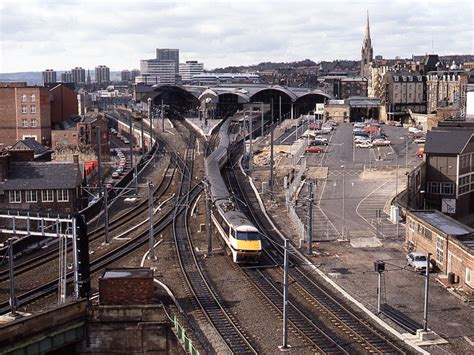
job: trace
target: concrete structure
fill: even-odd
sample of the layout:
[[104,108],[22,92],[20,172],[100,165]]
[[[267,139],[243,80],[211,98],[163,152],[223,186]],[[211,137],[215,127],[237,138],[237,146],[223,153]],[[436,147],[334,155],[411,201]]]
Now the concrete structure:
[[387,120],[405,120],[408,116],[409,110],[416,113],[426,113],[426,97],[423,77],[419,73],[402,71],[400,72],[393,72],[389,71],[383,76],[382,87],[383,85],[382,103],[387,113]]
[[110,82],[110,68],[104,65],[99,65],[99,66],[95,68],[95,79],[96,83],[101,84],[106,84]]
[[5,210],[21,210],[64,213],[71,213],[76,212],[81,209],[81,188],[82,176],[78,161],[66,163],[22,161],[13,161],[14,152],[7,152],[0,155],[0,209]]
[[73,81],[76,85],[79,84],[85,84],[86,82],[86,78],[85,69],[84,69],[81,67],[76,67],[73,69],[71,69],[72,79],[72,83]]
[[132,79],[131,72],[129,70],[126,69],[121,71],[121,81],[132,81],[132,80],[131,77]]
[[57,82],[57,72],[52,69],[46,69],[46,70],[42,72],[42,79],[43,85]]
[[74,83],[74,78],[73,80],[72,72],[68,71],[61,73],[61,82],[66,83]]
[[360,76],[367,79],[370,75],[370,64],[373,59],[373,51],[370,34],[369,15],[367,11],[367,15],[365,31],[363,43],[361,51]]
[[367,96],[367,79],[361,78],[344,77],[340,78],[333,79],[334,90],[333,91],[333,96],[338,99],[346,99],[352,96]]
[[4,147],[12,145],[18,140],[29,138],[33,138],[44,145],[50,145],[51,139],[51,122],[50,99],[50,93],[48,88],[28,86],[17,83],[14,88],[7,85],[0,86],[0,125],[2,128],[0,131],[0,147]]
[[156,48],[156,59],[162,61],[173,61],[175,65],[175,72],[177,76],[179,72],[179,49],[160,48]]
[[436,111],[439,106],[444,107],[452,105],[460,100],[460,87],[461,71],[436,71],[434,72],[428,72],[426,76],[427,106],[427,112],[430,113]]
[[204,69],[204,65],[203,63],[199,63],[196,61],[186,61],[186,63],[180,63],[179,66],[179,75],[181,76],[181,80],[184,82],[190,82],[195,75],[199,75],[203,73]]
[[443,214],[436,210],[428,210],[426,211],[407,211],[406,224],[406,242],[413,247],[415,251],[431,253],[437,267],[445,277],[452,273],[454,277],[454,281],[455,285],[447,282],[449,286],[455,286],[460,287],[465,291],[474,292],[474,230],[450,217]]
[[343,100],[329,100],[327,104],[325,104],[323,116],[325,120],[331,119],[337,122],[348,122],[363,121],[366,119],[371,119],[378,120],[379,118],[380,100],[375,98],[370,98],[357,96],[353,96]]
[[201,85],[208,85],[229,84],[246,83],[244,84],[257,83],[260,81],[260,75],[253,73],[203,73],[198,75],[194,75],[192,78],[192,82]]

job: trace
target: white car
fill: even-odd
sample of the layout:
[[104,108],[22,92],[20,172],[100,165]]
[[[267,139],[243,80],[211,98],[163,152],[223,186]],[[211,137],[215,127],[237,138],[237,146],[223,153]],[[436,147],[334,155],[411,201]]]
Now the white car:
[[423,132],[422,131],[416,127],[409,127],[408,130],[410,133],[415,133],[413,134],[419,133]]
[[[407,263],[407,265],[412,266],[415,270],[416,271],[424,271],[426,270],[427,260],[427,255],[426,253],[418,252],[411,252],[406,255]],[[433,266],[431,262],[429,265],[429,271],[433,271]]]
[[357,143],[356,142],[356,147],[359,148],[369,148],[373,147],[373,144],[371,142],[367,141],[362,141]]
[[384,139],[377,139],[372,142],[372,144],[375,146],[387,146],[391,144],[392,143],[388,140]]
[[422,137],[423,138],[418,138],[414,140],[414,143],[417,144],[421,144],[426,143],[426,138]]

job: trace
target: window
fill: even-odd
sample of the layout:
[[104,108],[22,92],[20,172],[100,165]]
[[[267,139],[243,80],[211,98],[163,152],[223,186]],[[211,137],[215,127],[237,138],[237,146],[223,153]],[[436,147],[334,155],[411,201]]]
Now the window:
[[21,102],[26,102],[26,95],[24,94],[22,95],[21,96]]
[[454,193],[454,184],[452,183],[447,183],[443,182],[441,185],[441,194],[446,195],[453,195]]
[[54,202],[53,190],[42,190],[42,201],[45,202]]
[[410,219],[409,226],[409,241],[412,242],[413,242],[414,233],[415,229],[415,223],[414,221]]
[[35,98],[35,94],[31,94],[30,96],[30,100],[31,102],[35,102],[36,101]]
[[37,122],[36,118],[32,118],[31,121],[31,127],[37,127]]
[[439,194],[440,192],[440,186],[439,182],[434,182],[430,181],[429,183],[428,181],[428,193],[433,194]]
[[22,114],[26,114],[27,112],[27,106],[26,105],[22,105],[21,108],[21,112]]
[[460,169],[468,168],[470,165],[470,154],[460,155]]
[[36,106],[34,105],[30,105],[30,113],[36,113]]
[[424,237],[430,240],[432,239],[432,231],[426,228],[425,227],[424,233]]
[[469,176],[465,176],[459,179],[459,185],[461,186],[466,185],[470,183],[470,176],[468,175]]
[[26,202],[28,203],[32,203],[37,202],[37,191],[33,190],[30,190],[26,191]]
[[27,123],[27,119],[26,118],[22,118],[21,125],[23,127],[27,127],[28,126]]
[[66,189],[59,189],[61,190],[57,190],[57,201],[60,202],[68,202],[69,198],[68,197],[68,190]]
[[470,286],[472,285],[471,282],[471,270],[467,268],[466,267],[465,283]]
[[440,237],[437,238],[436,249],[436,261],[439,263],[443,263],[444,261],[444,242],[442,238]]
[[9,202],[12,203],[21,203],[21,191],[9,191]]

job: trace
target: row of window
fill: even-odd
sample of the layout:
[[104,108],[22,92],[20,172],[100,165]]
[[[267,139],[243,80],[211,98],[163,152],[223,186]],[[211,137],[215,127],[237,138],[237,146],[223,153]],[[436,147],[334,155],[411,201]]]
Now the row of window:
[[427,187],[428,193],[431,194],[452,195],[454,195],[454,183],[448,182],[437,182],[429,181]]
[[[28,95],[24,94],[22,95],[21,96],[21,102],[23,103],[27,101],[27,96]],[[36,98],[35,94],[31,94],[30,97],[30,101],[32,102],[36,102]]]
[[[38,202],[38,192],[41,192],[41,198],[42,202],[54,202],[54,191],[56,191],[56,202],[69,202],[69,191],[66,189],[51,190],[49,189],[47,190],[25,190],[25,203],[34,203]],[[9,203],[22,203],[22,194],[20,190],[9,191]]]
[[[30,126],[34,128],[37,127],[37,119],[35,118],[31,118],[30,122]],[[21,125],[21,127],[25,128],[28,127],[28,122],[27,118],[22,118]]]
[[473,158],[472,157],[473,154],[464,154],[459,156],[459,166],[460,170],[468,168],[472,166],[473,165],[472,162]]
[[[21,112],[22,114],[26,114],[27,112],[27,106],[26,104],[22,104],[21,107]],[[36,105],[30,105],[30,113],[36,113]]]

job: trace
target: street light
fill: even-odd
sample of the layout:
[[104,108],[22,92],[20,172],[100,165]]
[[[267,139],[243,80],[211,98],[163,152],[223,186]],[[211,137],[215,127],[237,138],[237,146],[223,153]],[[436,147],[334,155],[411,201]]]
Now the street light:
[[343,218],[342,235],[343,241],[345,238],[346,223],[345,216],[345,165],[341,165],[342,170],[343,168],[342,181],[342,197],[343,195],[342,202]]

